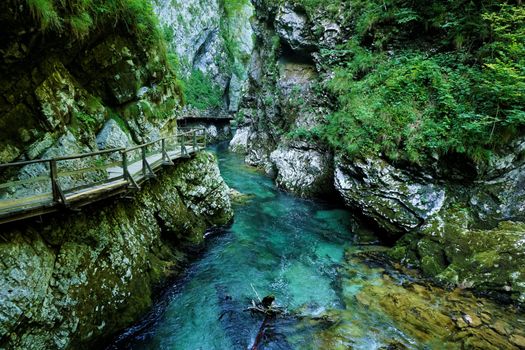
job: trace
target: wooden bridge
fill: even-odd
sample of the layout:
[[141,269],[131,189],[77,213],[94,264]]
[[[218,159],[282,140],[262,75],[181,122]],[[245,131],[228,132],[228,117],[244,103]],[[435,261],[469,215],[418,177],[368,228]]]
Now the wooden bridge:
[[21,220],[67,209],[75,209],[94,202],[133,190],[138,190],[143,182],[156,176],[156,172],[164,166],[173,166],[176,159],[188,157],[206,147],[206,129],[179,130],[176,135],[129,148],[121,148],[68,156],[4,164],[0,164],[0,175],[10,179],[14,175],[20,179],[12,181],[0,180],[0,224]]

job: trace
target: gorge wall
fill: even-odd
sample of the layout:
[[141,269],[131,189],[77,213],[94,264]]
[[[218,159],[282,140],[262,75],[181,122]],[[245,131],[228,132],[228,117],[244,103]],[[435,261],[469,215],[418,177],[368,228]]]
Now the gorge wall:
[[[424,51],[422,60],[426,65],[432,58],[431,52],[446,55],[451,62],[460,49],[441,45],[449,31],[441,32],[435,28],[411,27],[400,21],[396,29],[391,12],[396,10],[396,1],[379,6],[387,18],[359,29],[360,1],[353,7],[344,2],[334,1],[321,5],[314,2],[290,1],[255,1],[257,19],[254,23],[256,46],[249,68],[249,87],[237,116],[239,127],[230,144],[232,150],[246,154],[246,162],[261,168],[275,178],[279,186],[302,197],[341,197],[347,205],[371,223],[386,241],[396,242],[389,255],[409,266],[420,268],[425,274],[444,284],[478,291],[523,304],[525,300],[525,255],[523,250],[525,210],[525,144],[521,125],[504,144],[492,145],[483,161],[477,161],[463,149],[445,151],[402,155],[407,143],[413,141],[403,132],[410,132],[426,121],[416,119],[411,127],[392,136],[396,146],[384,139],[397,127],[393,118],[383,126],[369,120],[379,120],[411,93],[409,87],[399,88],[400,99],[392,100],[370,114],[383,90],[375,81],[399,74],[395,69],[403,69],[403,55],[413,55],[414,50]],[[417,94],[434,89],[435,80],[422,79]],[[419,69],[415,67],[399,81],[406,86]],[[368,90],[359,90],[369,76],[372,82]],[[335,85],[348,80],[355,84],[340,88]],[[358,109],[343,110],[348,100]],[[463,136],[458,142],[476,142],[469,136]],[[375,141],[373,132],[379,127],[383,130]],[[391,71],[379,71],[389,64],[393,61]],[[477,74],[487,74],[468,63]],[[437,97],[430,95],[423,108]],[[518,99],[513,108],[524,109]],[[396,81],[386,81],[383,86],[394,85]],[[406,16],[406,9],[394,15]],[[401,129],[410,123],[406,121],[399,124]],[[361,147],[351,144],[362,139]],[[359,103],[371,99],[369,106]],[[435,133],[436,129],[430,128],[424,132]],[[437,112],[448,107],[436,106]],[[451,75],[457,65],[446,72]],[[349,120],[339,124],[337,118]],[[416,116],[428,113],[422,109]],[[417,47],[411,47],[413,41],[417,41]],[[495,123],[491,135],[497,131]]]
[[[232,217],[228,188],[220,176],[216,159],[204,151],[190,159],[182,159],[175,166],[163,169],[156,179],[145,184],[140,191],[125,198],[115,198],[82,209],[2,226],[0,237],[0,300],[0,347],[12,349],[68,349],[91,348],[104,339],[130,325],[145,313],[151,305],[154,292],[168,277],[179,272],[187,254],[203,242],[205,230],[227,224]],[[0,4],[1,35],[0,40],[0,163],[62,156],[135,145],[175,135],[187,95],[178,68],[172,61],[174,55],[149,2],[5,1]],[[44,166],[30,165],[0,175],[2,181],[30,179],[48,174]],[[0,188],[0,198],[9,198],[43,192],[45,188],[35,183]],[[69,170],[94,166],[97,159],[74,162]],[[191,18],[182,18],[188,24],[204,16],[192,12]],[[203,55],[210,55],[207,47],[198,51]],[[193,47],[192,37],[188,37],[186,47]],[[73,177],[68,180],[80,182],[84,179]]]
[[180,161],[175,167],[166,169],[156,180],[145,185],[133,198],[107,201],[84,209],[78,213],[67,213],[35,222],[2,227],[0,247],[0,260],[3,268],[0,274],[0,313],[0,347],[10,349],[88,349],[132,324],[150,309],[154,292],[166,279],[180,271],[188,253],[203,242],[207,228],[228,224],[232,216],[227,187],[221,178],[214,156],[202,152],[193,159]]

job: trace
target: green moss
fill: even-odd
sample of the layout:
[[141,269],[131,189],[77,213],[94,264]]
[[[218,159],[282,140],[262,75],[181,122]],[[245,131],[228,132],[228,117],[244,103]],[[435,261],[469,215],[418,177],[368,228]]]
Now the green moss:
[[423,272],[424,273],[428,276],[435,276],[442,272],[445,267],[442,261],[441,257],[429,256],[425,256],[421,259],[421,263],[420,266]]

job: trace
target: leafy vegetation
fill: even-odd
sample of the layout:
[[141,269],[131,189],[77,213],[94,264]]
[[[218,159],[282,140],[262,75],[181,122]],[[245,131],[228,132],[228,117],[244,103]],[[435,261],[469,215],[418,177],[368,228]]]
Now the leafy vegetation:
[[182,81],[182,90],[187,104],[201,110],[220,107],[222,104],[222,90],[214,83],[210,77],[199,70],[195,69],[188,78]]
[[131,34],[135,35],[143,43],[147,44],[158,43],[162,37],[152,5],[149,0],[26,0],[32,15],[39,23],[42,31],[55,31],[65,34],[70,34],[77,38],[82,39],[92,32],[110,23],[120,24]]
[[[321,50],[327,70],[335,70],[335,78],[326,86],[338,100],[337,110],[329,118],[321,133],[330,144],[352,156],[381,152],[392,159],[404,159],[418,163],[433,155],[454,152],[465,154],[477,161],[482,161],[496,148],[522,132],[525,124],[525,8],[520,1],[507,1],[435,0],[426,2],[401,0],[353,0],[350,5],[344,0],[298,0],[310,17],[316,11],[340,12],[343,24],[352,28],[352,39],[333,50]],[[269,5],[280,4],[283,0],[266,0]]]

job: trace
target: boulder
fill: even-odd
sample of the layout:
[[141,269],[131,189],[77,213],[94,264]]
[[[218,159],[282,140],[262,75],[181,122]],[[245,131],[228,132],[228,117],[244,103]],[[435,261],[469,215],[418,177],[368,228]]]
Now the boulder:
[[299,196],[307,198],[312,197],[318,197],[330,193],[333,187],[332,166],[333,163],[331,155],[328,151],[324,151],[308,147],[308,144],[301,142],[296,142],[289,145],[280,145],[275,151],[271,153],[270,158],[274,165],[277,173],[276,182],[278,186]]
[[251,128],[247,126],[243,126],[236,129],[235,133],[232,139],[229,144],[229,148],[234,152],[239,153],[246,153],[247,150],[249,137],[251,133]]
[[132,144],[130,137],[119,125],[114,119],[109,119],[96,137],[97,147],[101,150],[113,149],[118,148],[129,148]]
[[312,47],[312,43],[309,31],[308,20],[307,15],[292,6],[286,4],[279,7],[278,11],[275,18],[275,28],[278,35],[289,44],[290,47],[295,50],[301,50]]
[[335,163],[335,187],[344,199],[347,205],[362,211],[364,215],[373,220],[389,234],[396,236],[415,230],[421,226],[425,220],[441,209],[446,199],[446,192],[444,188],[422,177],[417,178],[406,172],[391,165],[384,160],[379,158],[358,159],[350,162],[345,160],[341,157],[337,157]]

